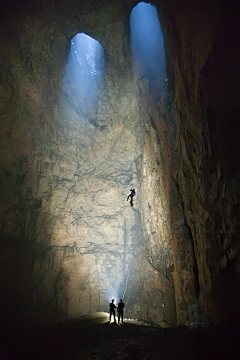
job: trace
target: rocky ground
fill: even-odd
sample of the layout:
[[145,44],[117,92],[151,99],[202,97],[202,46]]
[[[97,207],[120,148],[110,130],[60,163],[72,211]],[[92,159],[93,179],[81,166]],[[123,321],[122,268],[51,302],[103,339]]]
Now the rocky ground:
[[186,359],[210,359],[214,360],[239,359],[238,332],[228,329],[209,329],[191,330],[183,327],[173,328],[162,328],[131,319],[124,319],[124,324],[109,323],[107,313],[99,313],[91,316],[84,316],[79,319],[57,324],[50,327],[43,328],[29,334],[19,337],[15,337],[14,341],[9,337],[2,342],[1,359],[8,360],[41,360],[45,359],[66,360],[88,360],[133,359],[152,360],[159,359],[163,360]]

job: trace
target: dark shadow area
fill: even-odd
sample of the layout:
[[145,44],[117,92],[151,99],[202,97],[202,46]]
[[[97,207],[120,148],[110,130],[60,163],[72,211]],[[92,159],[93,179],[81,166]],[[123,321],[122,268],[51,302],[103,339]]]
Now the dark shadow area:
[[238,339],[239,333],[239,329],[221,328],[203,329],[169,328],[165,328],[150,326],[135,320],[125,319],[125,325],[120,325],[113,323],[109,324],[108,315],[100,315],[84,316],[79,319],[55,324],[51,326],[39,328],[34,331],[10,338],[1,338],[1,359],[39,360],[44,359],[135,359],[212,359],[238,359],[239,349],[239,344]]
[[212,152],[212,170],[216,172],[216,165],[220,158],[224,177],[229,179],[234,177],[239,180],[240,176],[239,169],[240,144],[239,139],[239,118],[240,106],[239,98],[240,76],[239,72],[240,50],[239,43],[240,39],[239,32],[239,21],[236,15],[237,11],[235,7],[226,6],[221,26],[215,39],[214,50],[205,65],[202,71],[202,91],[207,110],[206,114],[209,125],[209,133]]
[[[0,234],[1,241],[0,252],[0,272],[1,294],[0,321],[0,336],[3,336],[8,342],[8,338],[16,338],[15,334],[23,333],[27,328],[31,328],[36,324],[46,323],[46,318],[49,323],[56,319],[53,302],[47,295],[40,276],[38,279],[32,277],[34,261],[40,261],[44,262],[45,257],[47,253],[47,244],[41,243],[31,243],[23,236],[16,237],[12,236],[6,236],[2,231]],[[38,311],[35,311],[36,305],[38,303]]]

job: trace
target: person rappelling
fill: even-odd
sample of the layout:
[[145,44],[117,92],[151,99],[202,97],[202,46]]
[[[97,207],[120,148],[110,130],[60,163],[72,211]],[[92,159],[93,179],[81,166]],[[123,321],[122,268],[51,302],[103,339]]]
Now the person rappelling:
[[130,193],[127,198],[127,201],[130,201],[130,205],[132,208],[133,204],[133,196],[135,196],[136,192],[135,193],[135,189],[130,189]]

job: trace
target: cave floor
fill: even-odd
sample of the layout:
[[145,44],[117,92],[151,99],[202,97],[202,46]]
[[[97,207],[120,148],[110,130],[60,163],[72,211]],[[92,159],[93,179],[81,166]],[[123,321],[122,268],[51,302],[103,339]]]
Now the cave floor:
[[98,313],[94,315],[81,317],[81,319],[58,323],[50,327],[42,328],[23,336],[19,337],[12,342],[8,340],[4,351],[1,351],[1,359],[8,360],[41,360],[45,359],[64,360],[83,360],[137,359],[152,360],[159,359],[163,360],[184,359],[210,359],[214,360],[227,359],[240,359],[238,334],[230,329],[200,329],[202,330],[179,328],[163,328],[151,325],[131,319],[125,319],[123,324],[112,323],[110,324],[106,313]]

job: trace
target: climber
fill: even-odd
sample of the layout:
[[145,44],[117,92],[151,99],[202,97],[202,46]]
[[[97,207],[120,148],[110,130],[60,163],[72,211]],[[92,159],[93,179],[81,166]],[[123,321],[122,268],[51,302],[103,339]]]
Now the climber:
[[134,197],[135,195],[135,189],[130,189],[130,193],[131,192]]
[[113,314],[114,320],[114,322],[116,322],[115,315],[115,310],[117,306],[114,304],[114,299],[112,299],[112,301],[109,305],[110,309],[110,313],[109,322],[111,322],[111,317]]
[[127,198],[127,201],[130,200],[130,205],[132,208],[133,204],[133,196],[135,196],[135,189],[130,189],[130,193]]

